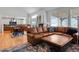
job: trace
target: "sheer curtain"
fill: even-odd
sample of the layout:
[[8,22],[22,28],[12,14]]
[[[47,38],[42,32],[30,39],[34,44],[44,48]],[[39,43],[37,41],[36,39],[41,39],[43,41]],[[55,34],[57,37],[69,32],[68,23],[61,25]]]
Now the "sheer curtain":
[[64,27],[68,27],[68,19],[67,18],[63,18],[62,21],[62,25],[60,26]]
[[77,18],[71,18],[71,27],[78,28],[78,23]]
[[57,27],[58,25],[59,19],[57,17],[53,16],[51,18],[50,24],[51,22],[50,26]]

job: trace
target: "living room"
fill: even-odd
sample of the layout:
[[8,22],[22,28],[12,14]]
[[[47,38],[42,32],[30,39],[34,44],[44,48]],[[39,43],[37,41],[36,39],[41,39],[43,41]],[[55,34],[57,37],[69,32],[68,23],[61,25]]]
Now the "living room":
[[79,44],[78,46],[79,42],[78,38],[79,32],[78,34],[79,24],[79,8],[77,7],[0,7],[0,21],[1,19],[0,24],[0,43],[1,43],[0,47],[0,51],[3,52],[7,52],[5,51],[10,52],[78,52],[79,50]]

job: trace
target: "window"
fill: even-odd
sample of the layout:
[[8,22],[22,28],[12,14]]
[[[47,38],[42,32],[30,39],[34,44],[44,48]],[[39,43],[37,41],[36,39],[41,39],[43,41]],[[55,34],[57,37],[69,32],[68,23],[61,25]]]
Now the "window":
[[16,19],[18,25],[19,24],[24,24],[24,19]]
[[78,23],[76,18],[71,18],[71,27],[73,27],[77,28],[78,27]]
[[36,18],[33,18],[31,22],[32,26],[36,26],[37,20]]
[[56,26],[58,26],[58,21],[60,20],[56,17],[52,16],[51,19],[50,24],[51,22],[50,26],[58,27]]
[[68,27],[68,19],[66,18],[65,17],[62,21],[62,26],[64,27]]
[[39,15],[35,14],[37,15],[33,15],[31,18],[31,25],[35,27],[37,24],[37,16]]

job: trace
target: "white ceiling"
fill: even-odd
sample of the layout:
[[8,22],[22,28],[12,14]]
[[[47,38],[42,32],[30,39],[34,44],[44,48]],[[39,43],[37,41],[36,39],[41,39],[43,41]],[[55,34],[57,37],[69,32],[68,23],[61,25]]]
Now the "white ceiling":
[[52,15],[58,17],[68,17],[68,8],[66,7],[67,8],[63,7],[61,8],[60,8],[53,10]]
[[0,7],[0,15],[7,16],[22,16],[20,17],[24,16],[27,16],[29,13],[29,15],[35,13],[35,12],[39,12],[41,10],[46,10],[55,9],[55,7]]
[[[68,16],[68,14],[67,14],[68,12],[67,11],[68,8],[66,8],[64,7],[64,8],[57,8],[57,7],[0,7],[0,14],[1,16],[18,16],[18,17],[27,17],[27,15],[31,15],[35,13],[42,11],[43,10],[49,11],[49,9],[51,14],[54,16],[57,16],[57,17],[64,17],[64,16]],[[74,8],[75,7],[71,8],[71,15],[79,15],[79,8]],[[52,14],[51,11],[52,11]],[[53,10],[53,11],[52,11]]]
[[[62,8],[57,8],[55,9],[51,12],[50,12],[52,16],[61,17],[68,17],[69,12],[70,13],[71,17],[79,16],[79,7],[60,7]],[[69,10],[70,10],[71,11],[69,11]]]
[[[52,15],[54,15],[54,16],[62,17],[62,16],[67,16],[68,14],[67,14],[67,8],[57,8],[57,7],[0,7],[0,15],[2,15],[2,16],[18,16],[18,17],[26,17],[27,15],[31,15],[35,13],[40,12],[41,10],[46,10],[46,11],[49,11],[49,10],[53,12]],[[71,15],[79,15],[79,8],[71,8]],[[52,10],[53,10],[53,11]],[[51,12],[50,12],[51,13]]]
[[0,7],[0,15],[7,16],[26,16],[27,15],[24,9],[20,8],[13,7],[15,8],[9,7]]
[[23,9],[29,14],[31,14],[40,10],[44,8],[38,7],[27,7]]

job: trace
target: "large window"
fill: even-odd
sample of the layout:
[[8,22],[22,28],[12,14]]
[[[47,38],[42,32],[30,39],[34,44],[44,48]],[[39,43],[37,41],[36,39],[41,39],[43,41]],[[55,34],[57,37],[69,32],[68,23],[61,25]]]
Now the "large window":
[[16,22],[17,20],[17,24],[24,24],[24,19],[17,19]]
[[51,19],[50,23],[52,23],[49,25],[56,27],[58,26],[59,19],[56,17],[52,16]]
[[69,19],[65,18],[63,19],[62,20],[62,26],[64,27],[68,27],[68,20]]
[[71,18],[71,27],[73,27],[77,28],[78,27],[78,23],[76,18]]
[[36,26],[37,19],[35,18],[33,19],[32,20],[32,26]]
[[37,21],[37,15],[33,15],[31,18],[31,24],[34,28],[36,26],[38,22]]

